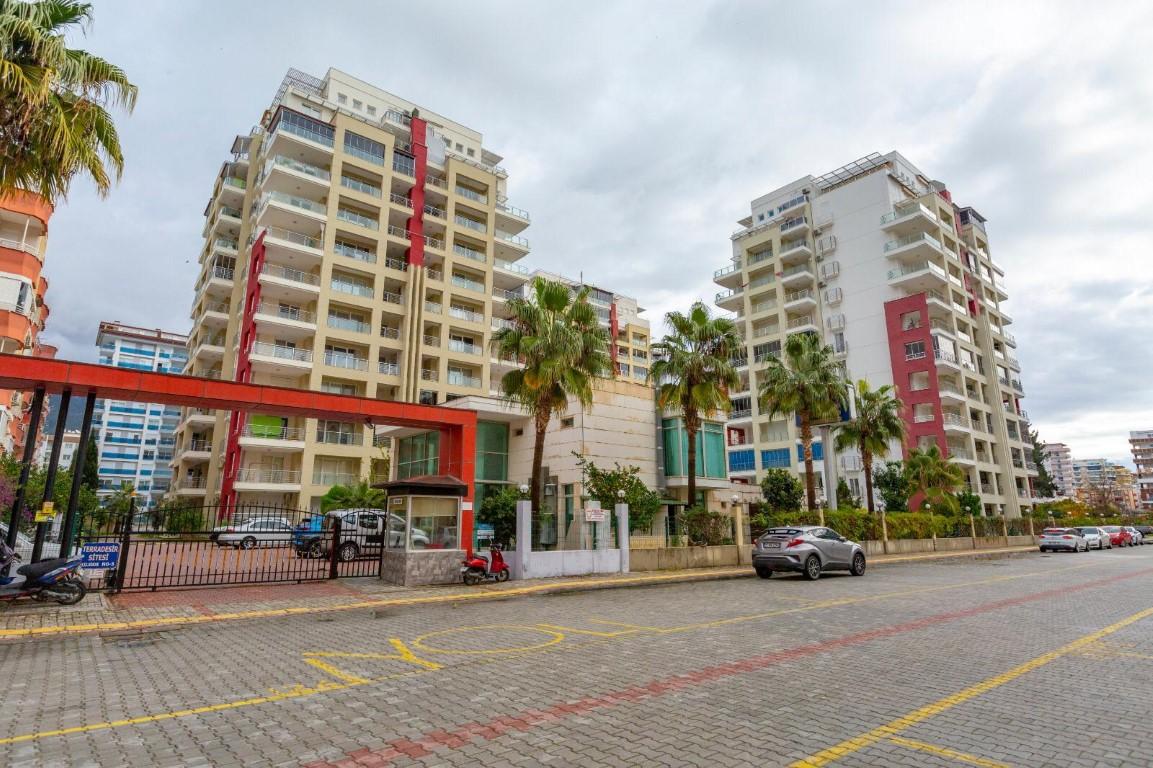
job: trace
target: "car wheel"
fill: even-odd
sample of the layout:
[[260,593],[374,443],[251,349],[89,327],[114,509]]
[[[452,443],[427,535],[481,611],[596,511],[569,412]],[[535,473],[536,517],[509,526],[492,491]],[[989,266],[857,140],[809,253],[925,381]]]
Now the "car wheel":
[[853,556],[850,569],[851,575],[860,577],[864,575],[866,568],[866,560],[864,554],[859,552]]
[[769,579],[773,574],[773,570],[766,568],[759,567],[755,569],[755,570],[758,577],[764,579]]
[[344,562],[348,562],[357,558],[359,554],[359,547],[353,542],[346,542],[339,548],[338,555],[340,560]]
[[810,555],[805,562],[803,573],[804,577],[809,580],[816,580],[820,578],[822,568],[819,558],[815,555]]
[[324,549],[322,543],[319,541],[314,541],[307,549],[306,556],[310,558],[317,559],[324,557]]
[[246,537],[240,542],[239,547],[243,549],[250,550],[255,548],[257,544],[256,538],[250,536]]

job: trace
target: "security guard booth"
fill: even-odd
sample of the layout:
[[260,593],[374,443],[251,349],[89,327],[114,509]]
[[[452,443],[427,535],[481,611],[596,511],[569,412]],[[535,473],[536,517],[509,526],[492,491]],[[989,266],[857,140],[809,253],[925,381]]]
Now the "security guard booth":
[[461,580],[460,568],[466,554],[463,542],[472,541],[471,525],[465,525],[462,501],[467,492],[467,486],[459,479],[449,475],[429,475],[378,484],[373,487],[386,490],[387,496],[389,535],[385,537],[386,545],[382,551],[381,578],[391,583],[406,586],[454,583]]

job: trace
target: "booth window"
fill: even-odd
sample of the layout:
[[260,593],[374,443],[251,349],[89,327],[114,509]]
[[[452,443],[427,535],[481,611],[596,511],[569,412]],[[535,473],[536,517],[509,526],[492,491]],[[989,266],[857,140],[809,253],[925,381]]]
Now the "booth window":
[[[409,537],[408,549],[426,548],[431,549],[455,549],[458,545],[459,517],[460,501],[455,497],[412,497],[411,502]],[[418,545],[414,540],[414,532],[417,528],[427,536],[427,545],[422,542]]]

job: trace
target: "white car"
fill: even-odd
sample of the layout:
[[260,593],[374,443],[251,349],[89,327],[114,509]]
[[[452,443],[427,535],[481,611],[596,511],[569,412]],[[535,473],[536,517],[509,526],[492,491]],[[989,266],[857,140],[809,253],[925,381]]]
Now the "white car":
[[1090,549],[1112,549],[1112,543],[1111,538],[1108,533],[1096,527],[1090,526],[1082,526],[1077,528],[1088,543]]
[[[291,526],[290,522],[287,518],[281,517],[251,517],[236,522],[218,526],[212,529],[209,536],[210,541],[224,544],[218,540],[222,534],[233,532],[258,520],[271,521]],[[228,544],[233,545],[235,541],[229,541]]]
[[285,518],[252,518],[234,525],[222,527],[222,530],[216,531],[216,543],[222,546],[232,546],[243,549],[252,549],[262,546],[290,546],[293,534],[293,528]]
[[1144,535],[1136,528],[1132,526],[1123,526],[1130,534],[1132,538],[1132,545],[1135,546],[1144,544]]
[[[34,543],[32,538],[18,530],[16,543],[13,548],[16,553],[20,555],[24,563],[30,563]],[[41,559],[56,559],[59,555],[59,544],[45,540],[42,546]],[[6,539],[8,531],[7,523],[0,523],[0,539]],[[79,552],[79,543],[76,543],[74,550]]]

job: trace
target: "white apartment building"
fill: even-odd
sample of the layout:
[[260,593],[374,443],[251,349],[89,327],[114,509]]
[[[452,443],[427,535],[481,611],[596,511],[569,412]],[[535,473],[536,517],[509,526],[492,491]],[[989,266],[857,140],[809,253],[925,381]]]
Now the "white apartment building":
[[1057,495],[1064,497],[1071,497],[1075,494],[1076,485],[1070,448],[1065,443],[1044,443],[1043,447],[1043,459],[1042,463],[1053,481]]
[[1132,455],[1136,469],[1136,479],[1138,486],[1140,505],[1143,510],[1153,510],[1153,430],[1139,430],[1129,432],[1129,439]]
[[[870,155],[819,177],[806,176],[755,199],[732,237],[732,264],[715,272],[717,306],[735,313],[747,347],[738,360],[742,386],[732,394],[733,411],[727,430],[730,477],[754,482],[772,466],[804,471],[795,419],[763,414],[757,403],[758,375],[769,358],[779,356],[786,337],[798,333],[816,334],[835,349],[852,380],[867,379],[873,387],[892,383],[903,398],[910,445],[936,444],[966,471],[968,488],[980,495],[985,513],[1018,516],[1035,501],[1031,483],[1037,472],[1030,456],[1020,370],[1005,304],[1008,298],[1001,266],[992,259],[984,217],[974,209],[956,204],[946,185],[929,177],[896,152]],[[854,452],[836,455],[820,441],[814,446],[822,488],[835,489],[835,476],[845,476],[856,494],[862,493],[861,457]],[[890,459],[904,458],[902,446],[893,445]]]

